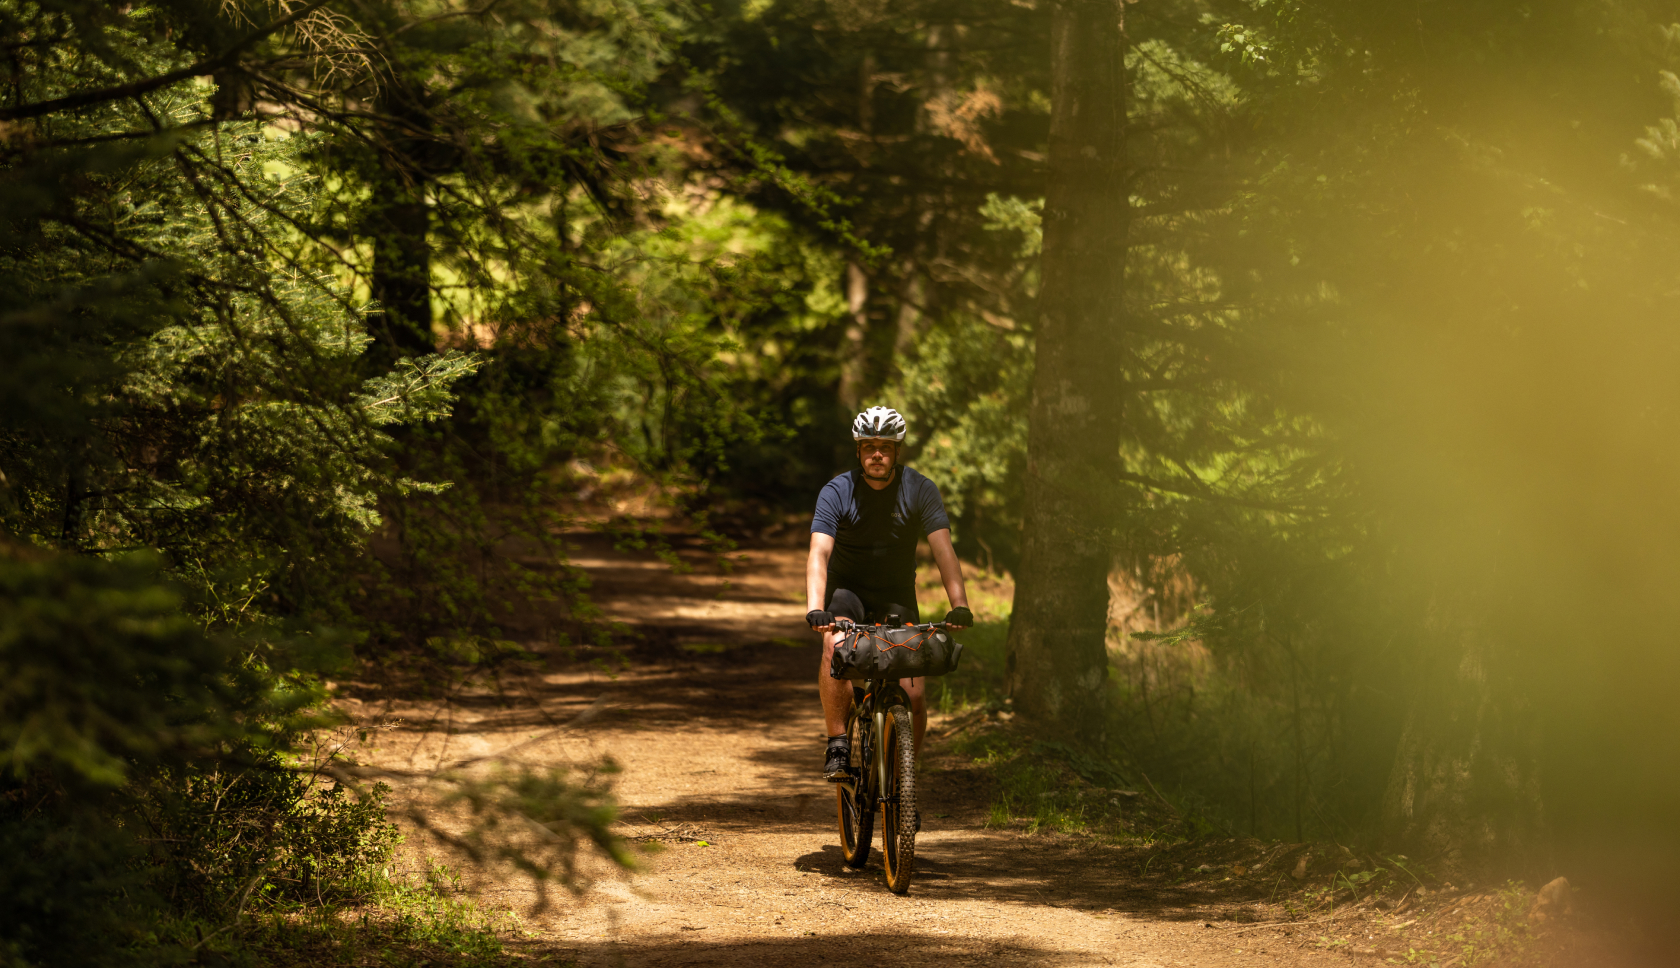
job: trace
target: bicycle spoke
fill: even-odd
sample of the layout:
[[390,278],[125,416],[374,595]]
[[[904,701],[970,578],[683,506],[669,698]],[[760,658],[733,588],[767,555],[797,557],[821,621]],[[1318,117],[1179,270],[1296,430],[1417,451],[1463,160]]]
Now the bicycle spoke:
[[[837,810],[844,861],[849,866],[860,869],[865,866],[870,852],[874,823],[873,794],[869,788],[866,771],[860,771],[849,781],[836,784]],[[860,762],[866,762],[870,738],[867,729],[860,728],[859,717],[855,714],[848,719],[847,729],[852,751],[852,765],[855,771]]]

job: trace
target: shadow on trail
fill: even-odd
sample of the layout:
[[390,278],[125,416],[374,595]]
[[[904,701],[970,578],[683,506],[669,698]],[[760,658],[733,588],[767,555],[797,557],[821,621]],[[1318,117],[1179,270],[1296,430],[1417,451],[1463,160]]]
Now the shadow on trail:
[[[684,651],[681,639],[693,636],[659,633],[627,650],[632,668],[622,671],[603,659],[600,669],[587,660],[565,662],[551,658],[543,674],[504,675],[498,689],[460,690],[444,695],[427,695],[423,683],[401,690],[383,684],[379,690],[348,688],[345,695],[432,704],[432,715],[420,715],[412,708],[403,716],[404,731],[514,731],[565,728],[578,734],[605,732],[631,725],[639,729],[678,729],[696,721],[731,722],[758,727],[777,724],[815,704],[814,690],[788,687],[814,681],[818,657],[816,644],[793,647],[775,642],[730,645],[722,652]],[[604,698],[605,708],[577,721],[578,715]]]
[[[918,877],[911,891],[922,897],[978,898],[1025,906],[1049,906],[1089,912],[1113,911],[1170,921],[1253,920],[1252,903],[1265,900],[1270,882],[1252,878],[1185,880],[1185,870],[1144,869],[1153,851],[1143,848],[1119,848],[1061,836],[1024,836],[1016,831],[986,829],[984,818],[996,784],[982,769],[936,767],[923,774],[925,827],[918,844]],[[721,842],[762,835],[800,838],[810,845],[803,854],[789,851],[788,866],[842,880],[858,888],[886,890],[879,874],[879,827],[869,870],[860,873],[844,866],[836,843],[834,787],[818,779],[821,739],[813,734],[808,742],[779,742],[744,753],[735,773],[715,773],[702,791],[636,806],[638,814],[661,817],[667,825],[693,824]],[[814,690],[788,688],[791,681],[812,679],[815,649],[754,650],[751,674],[736,673],[726,655],[707,655],[693,669],[638,679],[634,709],[625,711],[641,725],[680,732],[697,721],[716,722],[720,716],[748,729],[767,729],[809,712]]]
[[938,934],[871,930],[873,926],[848,924],[842,921],[826,932],[798,937],[763,937],[710,943],[704,938],[708,925],[692,925],[691,931],[678,927],[679,937],[626,937],[619,941],[535,947],[526,951],[531,955],[544,954],[575,962],[580,968],[697,965],[764,966],[875,964],[970,968],[978,961],[991,965],[1090,965],[1089,955],[1057,951],[1025,943],[942,936]]
[[[977,832],[955,831],[918,839],[917,874],[910,895],[928,899],[975,899],[1037,907],[1049,906],[1092,913],[1110,911],[1170,921],[1252,920],[1242,908],[1265,897],[1264,889],[1251,884],[1152,886],[1139,881],[1135,864],[1102,856],[1112,849],[1057,846]],[[838,843],[826,842],[821,848],[789,861],[795,870],[817,873],[844,882],[853,889],[887,891],[881,876],[878,850],[872,853],[867,866],[862,872],[845,866]]]

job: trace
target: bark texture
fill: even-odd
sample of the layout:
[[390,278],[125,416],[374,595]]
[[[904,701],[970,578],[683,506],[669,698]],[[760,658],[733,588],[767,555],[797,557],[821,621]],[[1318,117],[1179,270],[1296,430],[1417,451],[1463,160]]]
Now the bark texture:
[[431,125],[423,93],[397,76],[387,76],[381,106],[390,117],[401,120],[382,132],[384,142],[365,229],[374,249],[370,291],[382,312],[370,321],[370,333],[375,339],[368,356],[378,369],[386,369],[396,358],[436,353],[431,300],[430,271],[427,141],[422,135]]
[[1446,606],[1438,599],[1428,623],[1436,639],[1405,722],[1383,805],[1385,839],[1390,847],[1431,864],[1436,871],[1451,876],[1487,876],[1517,869],[1534,874],[1549,867],[1538,770],[1538,724],[1532,710],[1497,671],[1491,641],[1470,608]]
[[394,177],[385,181],[385,200],[378,203],[373,225],[374,265],[371,283],[372,295],[383,311],[371,326],[379,354],[387,360],[436,352],[432,318],[430,281],[429,216],[422,187]]
[[841,349],[840,379],[838,395],[843,409],[850,411],[859,411],[864,397],[868,367],[868,343],[869,319],[867,305],[869,293],[869,277],[861,266],[854,262],[848,264],[846,279],[847,306],[850,320],[846,329]]
[[1124,4],[1115,0],[1068,0],[1054,7],[1052,27],[1052,112],[1034,378],[1031,397],[1022,549],[1009,638],[1009,689],[1017,712],[1041,722],[1070,728],[1089,724],[1098,710],[1106,676],[1107,576],[1114,553],[1107,535],[1107,495],[1114,487],[1121,413],[1119,354],[1123,324],[1120,300],[1130,215],[1124,181],[1126,82],[1124,70]]

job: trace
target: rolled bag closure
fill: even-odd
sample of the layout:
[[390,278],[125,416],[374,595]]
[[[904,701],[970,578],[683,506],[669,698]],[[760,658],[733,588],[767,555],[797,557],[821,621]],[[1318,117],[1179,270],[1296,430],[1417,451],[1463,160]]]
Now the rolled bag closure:
[[908,627],[860,626],[847,634],[834,648],[830,668],[830,677],[843,680],[894,679],[943,676],[957,670],[963,646],[941,631]]

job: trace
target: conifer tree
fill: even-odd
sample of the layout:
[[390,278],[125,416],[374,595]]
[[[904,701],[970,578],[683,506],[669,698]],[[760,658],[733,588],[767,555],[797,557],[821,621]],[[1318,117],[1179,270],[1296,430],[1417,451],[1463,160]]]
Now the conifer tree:
[[1009,637],[1009,689],[1019,711],[1046,724],[1074,728],[1097,721],[1107,676],[1108,574],[1115,555],[1104,520],[1118,465],[1123,287],[1130,202],[1125,188],[1127,110],[1124,3],[1072,0],[1054,6],[1051,31],[1051,120],[1040,290],[1036,309],[1035,348],[1023,521],[1023,547]]

